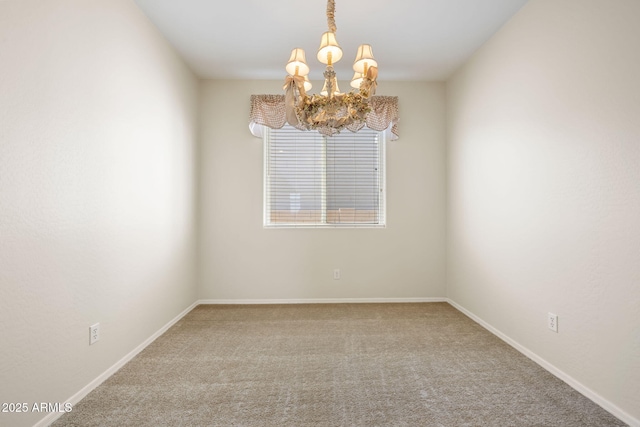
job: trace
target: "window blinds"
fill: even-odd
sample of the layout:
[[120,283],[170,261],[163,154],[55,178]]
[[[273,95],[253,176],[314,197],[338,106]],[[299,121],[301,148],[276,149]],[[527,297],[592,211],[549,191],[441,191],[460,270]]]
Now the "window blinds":
[[384,207],[384,138],[382,133],[365,128],[355,134],[346,130],[332,137],[324,137],[318,133],[301,131],[289,126],[278,129],[269,129],[265,136],[265,186],[264,225],[270,227],[383,227],[385,222]]

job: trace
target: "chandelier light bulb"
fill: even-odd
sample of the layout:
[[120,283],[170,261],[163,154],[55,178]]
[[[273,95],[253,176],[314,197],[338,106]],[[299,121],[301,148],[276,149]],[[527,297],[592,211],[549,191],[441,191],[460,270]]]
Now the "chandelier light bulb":
[[377,67],[377,62],[373,56],[372,47],[368,44],[363,44],[359,46],[355,60],[353,66],[354,71],[359,73],[366,74],[368,68],[372,67]]
[[[337,81],[337,79],[334,79],[333,82],[333,94],[336,95],[340,93]],[[322,89],[320,93],[323,96],[328,96],[327,83],[326,79]]]
[[312,85],[307,74],[306,76],[305,74],[304,79],[304,88],[307,92],[311,90],[312,89]]
[[350,83],[350,86],[356,89],[359,89],[361,84],[363,80],[363,76],[362,73],[355,72]]
[[342,57],[343,52],[337,42],[336,37],[334,32],[328,31],[322,35],[321,40],[320,46],[318,50],[317,57],[318,61],[322,63],[327,65],[331,65],[339,61]]
[[306,62],[304,49],[299,48],[294,48],[291,53],[290,58],[285,68],[286,68],[287,73],[293,76],[297,75],[301,76],[305,76],[309,74],[310,69]]

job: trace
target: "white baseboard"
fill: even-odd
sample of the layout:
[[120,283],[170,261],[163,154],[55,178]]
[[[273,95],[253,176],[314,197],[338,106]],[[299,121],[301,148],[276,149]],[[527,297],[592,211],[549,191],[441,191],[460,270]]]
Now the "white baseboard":
[[640,421],[629,414],[611,402],[587,387],[533,352],[512,339],[466,309],[451,299],[446,299],[448,303],[505,342],[558,378],[562,380],[577,391],[615,416],[632,427],[640,427]]
[[[75,405],[93,390],[97,387],[143,350],[171,327],[197,306],[198,302],[195,302],[156,332],[133,350],[126,355],[116,363],[105,371],[81,390],[65,401]],[[65,413],[52,412],[33,426],[36,427],[44,427],[48,426],[63,415]]]
[[321,298],[299,299],[202,299],[198,301],[198,304],[208,305],[225,304],[241,305],[244,304],[315,304],[338,303],[409,303],[432,302],[447,302],[447,298],[435,297],[426,297],[424,298]]

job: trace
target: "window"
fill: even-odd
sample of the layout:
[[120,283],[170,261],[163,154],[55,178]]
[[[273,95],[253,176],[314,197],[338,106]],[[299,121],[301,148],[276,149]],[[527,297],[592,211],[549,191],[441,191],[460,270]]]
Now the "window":
[[280,129],[268,129],[264,137],[264,172],[264,226],[269,227],[385,227],[385,197],[384,190],[385,148],[384,133],[365,128],[356,133],[346,130],[332,137],[325,137],[316,132],[300,131],[288,125]]

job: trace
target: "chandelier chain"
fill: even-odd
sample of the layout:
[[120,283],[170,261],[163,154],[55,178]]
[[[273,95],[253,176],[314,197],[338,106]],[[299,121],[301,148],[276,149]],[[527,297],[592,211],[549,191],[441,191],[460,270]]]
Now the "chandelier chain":
[[329,31],[336,33],[337,29],[335,22],[335,0],[328,0],[327,5],[327,20]]

